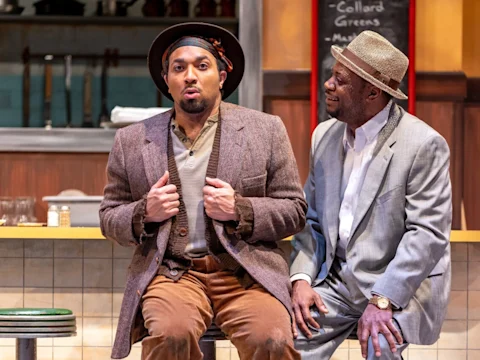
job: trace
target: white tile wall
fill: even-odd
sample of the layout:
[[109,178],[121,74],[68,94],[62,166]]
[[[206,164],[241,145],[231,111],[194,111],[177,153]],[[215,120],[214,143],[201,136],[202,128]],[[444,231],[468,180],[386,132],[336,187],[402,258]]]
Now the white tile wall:
[[[38,360],[108,360],[117,325],[127,270],[134,248],[122,248],[107,241],[23,240],[0,240],[0,307],[62,307],[71,309],[77,317],[77,337],[38,340]],[[452,244],[452,292],[446,320],[439,341],[429,346],[411,345],[403,354],[404,360],[480,360],[480,244],[458,244]],[[348,340],[339,347],[331,360],[362,360],[358,341]],[[229,341],[218,341],[217,350],[217,360],[239,360],[237,351]],[[15,340],[0,338],[0,360],[15,360]],[[141,355],[141,344],[136,344],[127,360],[139,360]]]

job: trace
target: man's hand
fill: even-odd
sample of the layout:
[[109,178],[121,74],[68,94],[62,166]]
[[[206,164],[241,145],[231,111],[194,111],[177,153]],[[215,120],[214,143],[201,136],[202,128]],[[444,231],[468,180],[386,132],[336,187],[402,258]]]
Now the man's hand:
[[[300,329],[309,340],[313,337],[306,323],[317,329],[321,328],[311,315],[310,308],[315,304],[319,311],[325,314],[329,312],[328,311],[319,294],[316,293],[308,282],[304,280],[298,280],[293,283],[292,299],[294,315],[294,319]],[[296,328],[293,326],[293,333],[295,339],[298,335]]]
[[169,173],[167,170],[162,177],[151,188],[147,196],[147,200],[145,218],[145,222],[161,222],[170,218],[178,213],[180,204],[176,186],[172,184],[167,185],[169,177]]
[[367,357],[368,340],[371,335],[376,358],[377,357],[381,357],[381,353],[378,334],[380,333],[384,335],[389,344],[391,351],[396,352],[395,338],[399,344],[403,344],[403,340],[399,331],[395,326],[393,321],[391,308],[382,311],[372,304],[368,304],[366,309],[363,314],[358,323],[357,335],[359,339],[363,358]]
[[237,220],[237,215],[235,212],[235,202],[234,191],[230,184],[218,179],[207,178],[206,179],[207,185],[203,189],[204,206],[207,214],[210,218],[220,221],[224,221]]

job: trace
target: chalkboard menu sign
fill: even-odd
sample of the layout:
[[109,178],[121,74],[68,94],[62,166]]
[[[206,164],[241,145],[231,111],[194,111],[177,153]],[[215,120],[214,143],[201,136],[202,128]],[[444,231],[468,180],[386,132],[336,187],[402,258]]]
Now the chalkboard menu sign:
[[[324,82],[331,77],[331,69],[336,62],[331,53],[331,45],[337,45],[343,48],[360,33],[365,30],[373,30],[386,38],[396,47],[408,56],[409,44],[409,0],[314,0],[318,2],[318,59],[318,81],[317,94],[319,122],[327,120],[329,117],[325,109]],[[408,76],[406,75],[399,88],[408,96]],[[396,101],[407,110],[408,101]]]

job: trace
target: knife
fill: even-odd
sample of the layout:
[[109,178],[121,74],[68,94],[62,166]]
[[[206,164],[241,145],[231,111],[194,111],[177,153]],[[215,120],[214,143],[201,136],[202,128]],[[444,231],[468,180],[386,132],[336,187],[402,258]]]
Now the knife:
[[64,58],[65,62],[65,90],[66,108],[66,112],[67,118],[66,127],[71,127],[71,119],[72,121],[71,114],[71,87],[72,65],[72,56],[67,54]]
[[52,67],[53,55],[46,55],[44,58],[45,62],[44,63],[44,104],[43,113],[45,129],[48,130],[52,129],[51,107],[52,91]]

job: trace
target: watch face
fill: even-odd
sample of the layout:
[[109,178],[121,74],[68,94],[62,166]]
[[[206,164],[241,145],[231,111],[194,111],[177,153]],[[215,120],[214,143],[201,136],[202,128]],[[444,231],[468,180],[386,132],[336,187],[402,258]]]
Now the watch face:
[[389,305],[389,300],[385,298],[379,297],[377,300],[378,307],[381,309],[387,309]]

